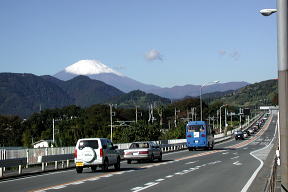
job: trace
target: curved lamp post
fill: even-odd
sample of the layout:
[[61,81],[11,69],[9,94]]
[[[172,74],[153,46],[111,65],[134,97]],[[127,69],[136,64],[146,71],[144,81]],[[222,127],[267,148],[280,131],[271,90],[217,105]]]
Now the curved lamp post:
[[288,133],[288,123],[287,119],[288,113],[288,99],[287,101],[288,93],[288,53],[287,55],[288,47],[288,0],[277,0],[277,9],[264,9],[259,12],[264,16],[268,16],[276,12],[277,12],[277,42],[278,78],[279,115],[280,144],[280,154],[281,160],[280,164],[281,168],[281,191],[288,191],[288,141],[287,137]]

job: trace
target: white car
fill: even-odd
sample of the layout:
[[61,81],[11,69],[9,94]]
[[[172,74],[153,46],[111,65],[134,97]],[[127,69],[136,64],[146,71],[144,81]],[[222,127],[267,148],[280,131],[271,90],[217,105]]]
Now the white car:
[[132,160],[136,161],[145,160],[150,160],[151,162],[155,160],[153,159],[158,159],[158,161],[162,161],[162,152],[159,146],[157,145],[152,142],[135,142],[130,145],[129,149],[124,150],[124,159],[126,159],[128,164],[130,164]]
[[107,171],[109,166],[114,165],[115,169],[118,170],[120,169],[120,155],[118,151],[115,149],[119,148],[116,146],[114,147],[112,143],[109,139],[103,138],[86,138],[84,139],[79,139],[77,142],[74,153],[74,163],[75,161],[76,169],[77,173],[82,173],[84,167],[90,167],[92,171],[96,171],[97,167],[100,167],[103,171]]

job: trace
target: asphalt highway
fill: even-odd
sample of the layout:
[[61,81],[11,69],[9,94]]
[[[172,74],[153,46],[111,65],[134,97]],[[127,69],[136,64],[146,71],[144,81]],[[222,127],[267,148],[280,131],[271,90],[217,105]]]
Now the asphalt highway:
[[115,191],[119,192],[124,191],[136,192],[140,191],[165,192],[207,191],[221,192],[226,191],[246,191],[252,183],[262,165],[261,159],[257,158],[256,152],[263,148],[267,148],[275,136],[276,128],[277,115],[273,114],[272,118],[268,119],[264,127],[256,134],[242,141],[232,139],[221,144],[217,144],[213,150],[206,151],[202,150],[192,151],[185,150],[171,153],[164,154],[161,162],[156,161],[152,163],[147,162],[127,164],[125,161],[121,162],[121,171],[114,171],[114,167],[110,167],[108,172],[103,172],[99,170],[92,172],[90,168],[84,169],[83,174],[77,174],[75,170],[67,170],[36,175],[0,181],[0,192],[28,191],[32,192],[45,191],[74,191],[89,192],[93,191],[102,192]]

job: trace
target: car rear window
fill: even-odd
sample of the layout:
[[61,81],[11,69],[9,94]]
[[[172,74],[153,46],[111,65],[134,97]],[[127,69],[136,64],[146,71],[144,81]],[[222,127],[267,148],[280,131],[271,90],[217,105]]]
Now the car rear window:
[[147,143],[132,143],[129,148],[131,149],[140,148],[149,148],[149,144]]
[[80,150],[86,147],[90,147],[94,149],[98,149],[99,145],[98,144],[98,140],[83,140],[79,142],[79,146],[78,147]]

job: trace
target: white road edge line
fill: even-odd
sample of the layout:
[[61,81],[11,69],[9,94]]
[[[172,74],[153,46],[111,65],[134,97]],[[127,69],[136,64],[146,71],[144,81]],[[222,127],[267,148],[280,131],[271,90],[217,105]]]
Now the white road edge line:
[[262,168],[264,163],[263,162],[260,158],[256,157],[253,153],[255,153],[269,147],[271,145],[275,138],[278,127],[278,123],[277,121],[276,126],[273,138],[269,144],[264,147],[254,151],[250,152],[250,155],[254,157],[256,159],[260,161],[260,163],[259,167],[258,167],[250,178],[242,189],[241,192],[246,192],[249,188],[252,183],[256,177],[258,173],[261,169]]

